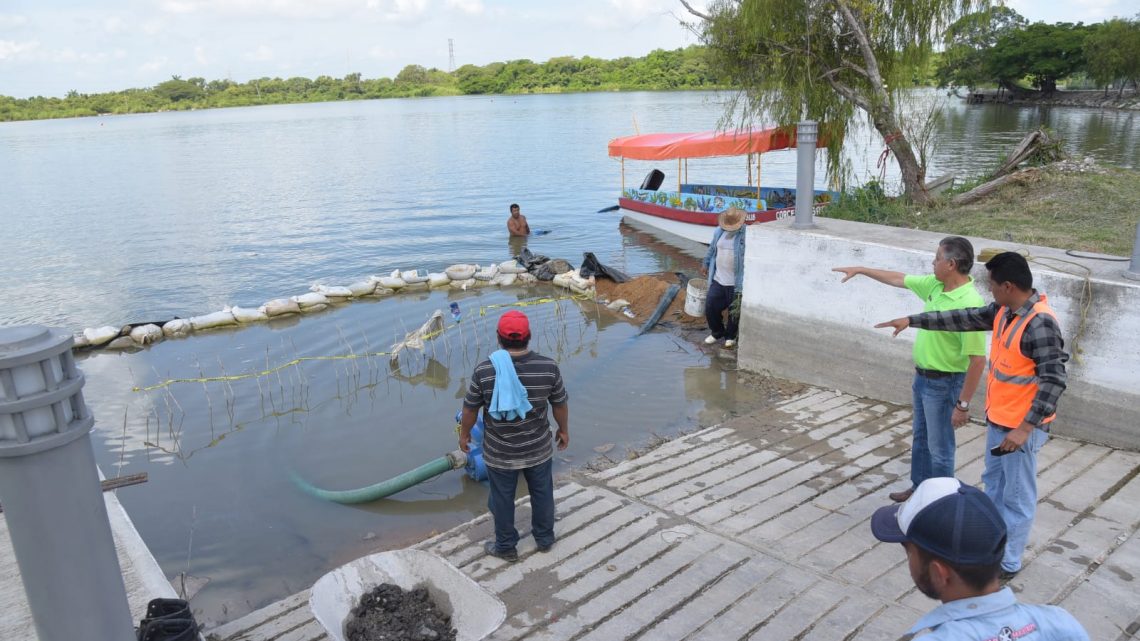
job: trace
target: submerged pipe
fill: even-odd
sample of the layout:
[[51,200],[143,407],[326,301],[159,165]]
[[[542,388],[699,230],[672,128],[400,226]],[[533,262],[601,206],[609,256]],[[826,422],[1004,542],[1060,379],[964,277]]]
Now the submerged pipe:
[[651,330],[658,323],[681,289],[681,284],[671,284],[662,296],[655,310],[648,320],[641,327],[637,335],[639,336]]
[[451,470],[463,468],[468,458],[461,450],[455,450],[414,469],[387,480],[364,487],[346,490],[329,490],[316,487],[293,472],[291,476],[294,483],[308,494],[317,498],[343,504],[355,504],[369,502],[388,497]]

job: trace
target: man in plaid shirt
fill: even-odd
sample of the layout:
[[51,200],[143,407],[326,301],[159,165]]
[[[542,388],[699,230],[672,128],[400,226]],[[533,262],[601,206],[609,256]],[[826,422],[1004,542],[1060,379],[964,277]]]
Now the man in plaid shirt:
[[1021,559],[1034,518],[1037,500],[1036,475],[1037,453],[1046,441],[1058,400],[1066,387],[1066,353],[1059,323],[1045,296],[1032,288],[1032,276],[1025,257],[1013,252],[1004,252],[986,263],[994,302],[985,307],[922,313],[881,323],[875,327],[893,327],[896,335],[908,327],[940,331],[992,331],[987,382],[986,414],[988,423],[985,468],[982,476],[985,492],[997,506],[1008,528],[1008,538],[1002,562],[1002,578],[1009,581],[1021,568]]

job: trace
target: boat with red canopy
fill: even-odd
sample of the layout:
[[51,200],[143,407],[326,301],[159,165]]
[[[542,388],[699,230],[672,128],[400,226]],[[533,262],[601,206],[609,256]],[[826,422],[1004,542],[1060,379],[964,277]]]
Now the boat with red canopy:
[[[609,156],[620,158],[622,168],[622,191],[618,206],[626,221],[646,226],[704,244],[710,243],[719,212],[733,206],[745,211],[745,224],[767,222],[794,216],[795,188],[761,186],[761,154],[796,148],[796,127],[790,126],[756,131],[677,133],[655,133],[613,139],[608,146]],[[747,155],[748,184],[744,185],[688,183],[688,159]],[[649,161],[677,161],[676,191],[663,190],[665,175],[660,169],[653,169],[638,188],[627,188],[625,182],[625,159]],[[815,190],[814,203],[817,208],[831,202],[838,194],[825,190]],[[827,140],[821,135],[817,147],[826,147]],[[755,160],[755,181],[752,180],[753,156]]]

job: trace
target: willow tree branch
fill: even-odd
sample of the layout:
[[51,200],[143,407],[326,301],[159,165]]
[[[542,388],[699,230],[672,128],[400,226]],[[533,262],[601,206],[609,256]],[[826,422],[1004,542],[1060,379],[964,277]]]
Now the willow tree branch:
[[886,92],[883,84],[881,72],[872,46],[866,34],[864,25],[856,16],[845,0],[837,0],[837,5],[851,29],[860,49],[866,68],[866,76],[870,82],[874,91],[882,102],[886,102]]
[[688,12],[697,17],[707,21],[711,21],[712,19],[711,15],[698,11],[685,0],[680,0],[681,4],[685,7]]

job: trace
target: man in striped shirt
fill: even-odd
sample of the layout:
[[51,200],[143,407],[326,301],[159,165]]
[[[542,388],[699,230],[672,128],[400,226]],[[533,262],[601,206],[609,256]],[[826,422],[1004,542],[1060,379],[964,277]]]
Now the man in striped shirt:
[[511,311],[501,316],[497,330],[499,344],[508,354],[531,407],[521,418],[495,418],[492,414],[496,383],[496,371],[491,359],[479,363],[474,370],[464,401],[460,425],[459,447],[468,452],[471,431],[482,408],[484,415],[483,453],[490,484],[488,506],[494,519],[495,540],[485,544],[484,549],[490,555],[510,561],[518,561],[517,546],[519,535],[514,522],[516,488],[519,474],[525,477],[531,501],[532,531],[539,552],[547,552],[555,542],[552,464],[553,450],[549,418],[551,413],[559,426],[555,436],[559,450],[565,449],[569,441],[568,399],[558,365],[554,360],[530,351],[529,342],[531,336],[528,318],[519,311]]

